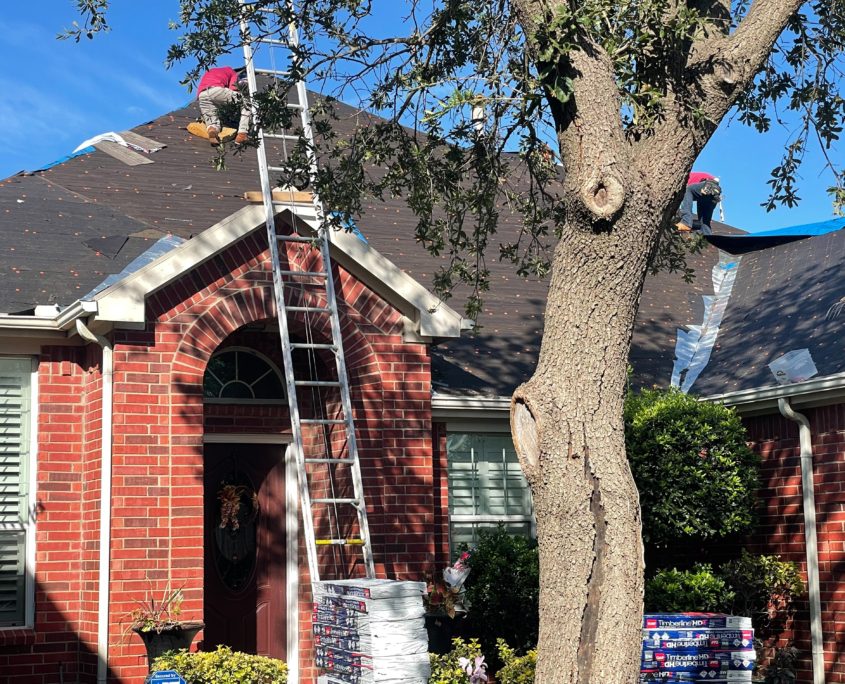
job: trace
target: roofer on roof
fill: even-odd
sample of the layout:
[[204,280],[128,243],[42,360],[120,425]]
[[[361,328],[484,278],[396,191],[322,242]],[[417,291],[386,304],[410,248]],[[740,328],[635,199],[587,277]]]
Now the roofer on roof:
[[676,226],[679,231],[688,232],[694,229],[694,216],[692,210],[693,201],[696,203],[697,214],[700,221],[702,234],[707,235],[712,234],[711,222],[714,211],[721,199],[721,189],[718,178],[707,173],[701,172],[691,172],[689,177],[683,200],[680,206],[680,219]]
[[238,86],[239,78],[238,73],[229,66],[210,68],[201,78],[198,88],[198,102],[203,121],[206,125],[209,141],[214,147],[220,143],[219,134],[221,129],[220,112],[220,107],[233,104],[240,107],[240,118],[235,144],[241,144],[247,141],[251,115],[250,109],[244,102]]

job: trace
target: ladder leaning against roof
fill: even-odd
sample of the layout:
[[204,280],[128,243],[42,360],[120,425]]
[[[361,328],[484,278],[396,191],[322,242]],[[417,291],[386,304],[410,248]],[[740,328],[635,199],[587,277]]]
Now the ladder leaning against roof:
[[[366,577],[375,578],[375,573],[336,297],[330,258],[330,228],[324,224],[324,209],[315,191],[307,200],[311,207],[301,205],[305,194],[291,189],[289,197],[271,189],[270,173],[282,168],[268,164],[267,157],[270,145],[281,146],[281,153],[286,159],[288,142],[295,144],[299,137],[282,130],[264,130],[256,120],[259,143],[257,152],[262,195],[273,271],[273,281],[293,439],[292,447],[296,461],[305,541],[312,583],[325,579],[340,579],[361,559]],[[299,45],[296,24],[282,25],[275,10],[263,9],[265,19],[275,26],[265,26],[261,36],[253,37],[254,26],[243,16],[241,27],[249,91],[255,113],[254,97],[258,91],[257,73],[271,82],[283,82],[287,72],[276,69],[276,63],[286,63],[290,48]],[[285,95],[287,106],[300,112],[301,132],[308,144],[309,175],[313,178],[317,169],[307,91],[303,80],[295,84],[296,103],[289,102],[290,91]],[[275,210],[280,203],[289,207],[293,213],[317,229],[316,238],[282,234],[276,231]],[[334,365],[334,379],[319,379],[319,371]],[[334,393],[331,416],[327,396]],[[334,356],[334,364],[322,362],[327,356]],[[324,570],[337,576],[320,578]],[[296,351],[300,362],[299,368],[293,361]],[[257,67],[257,59],[267,67]],[[322,259],[315,259],[318,248]],[[292,321],[297,323],[294,335]],[[240,0],[242,8],[249,4]]]

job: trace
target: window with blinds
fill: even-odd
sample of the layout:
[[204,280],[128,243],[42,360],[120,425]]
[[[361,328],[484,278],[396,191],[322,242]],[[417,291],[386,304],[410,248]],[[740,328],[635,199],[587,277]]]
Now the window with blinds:
[[28,516],[28,459],[30,447],[30,391],[31,361],[27,359],[0,358],[0,626],[17,626],[25,624],[26,615],[25,604],[26,579],[25,566],[25,556]]
[[533,508],[529,486],[521,470],[510,436],[505,433],[448,433],[447,440],[450,527],[453,554],[463,542],[472,546],[480,529],[494,527],[502,523],[513,534],[534,535]]

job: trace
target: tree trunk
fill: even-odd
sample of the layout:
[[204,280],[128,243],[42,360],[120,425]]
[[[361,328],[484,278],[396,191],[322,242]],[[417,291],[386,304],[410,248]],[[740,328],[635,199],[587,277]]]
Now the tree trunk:
[[514,393],[511,416],[514,443],[534,495],[540,556],[540,615],[539,656],[535,681],[539,684],[631,684],[637,681],[641,636],[643,565],[639,497],[626,459],[622,410],[631,333],[648,260],[657,237],[660,213],[641,205],[635,209],[628,207],[609,232],[593,232],[589,226],[568,226],[555,252],[540,359],[534,376]]

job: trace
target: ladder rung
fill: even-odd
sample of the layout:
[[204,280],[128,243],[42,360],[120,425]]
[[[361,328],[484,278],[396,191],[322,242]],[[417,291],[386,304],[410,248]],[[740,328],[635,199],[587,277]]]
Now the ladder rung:
[[341,425],[346,424],[346,420],[340,419],[302,419],[299,421],[303,424],[316,425]]
[[322,343],[291,343],[290,345],[292,349],[313,349],[336,350],[336,346],[334,344]]
[[302,387],[340,387],[341,383],[338,381],[329,381],[307,380],[294,381],[295,386]]
[[315,544],[319,546],[336,545],[344,545],[363,546],[364,543],[362,539],[315,539]]
[[263,135],[264,138],[277,139],[281,139],[293,141],[297,142],[300,140],[300,136],[287,134],[277,133],[264,132]]
[[[258,38],[253,41],[255,43],[274,45],[278,45],[288,47],[290,46],[290,42],[287,40],[268,38]],[[263,11],[267,11],[266,9]]]
[[298,243],[312,243],[319,242],[321,238],[319,236],[311,237],[305,237],[289,235],[277,235],[277,240],[282,241]]
[[331,313],[331,309],[326,307],[300,306],[285,306],[286,311],[301,312],[327,313]]
[[327,498],[325,499],[311,499],[312,505],[313,503],[320,504],[341,504],[352,505],[357,507],[359,504],[358,499],[350,498]]
[[355,462],[355,459],[351,458],[307,458],[303,460],[305,464],[315,463],[326,464],[324,463],[339,464],[351,464]]
[[321,277],[325,278],[329,276],[326,272],[308,271],[285,270],[281,270],[278,272],[282,275],[289,275],[307,277]]
[[277,70],[265,68],[260,68],[254,67],[253,71],[257,74],[273,75],[280,76],[288,76],[289,72],[286,70]]

